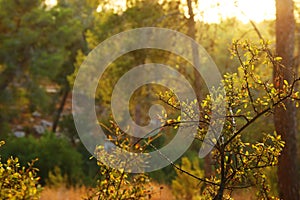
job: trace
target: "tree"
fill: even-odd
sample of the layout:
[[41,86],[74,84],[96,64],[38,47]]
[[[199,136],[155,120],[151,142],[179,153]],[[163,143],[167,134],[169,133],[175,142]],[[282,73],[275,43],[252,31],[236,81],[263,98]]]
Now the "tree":
[[[274,117],[275,126],[277,133],[281,135],[286,144],[279,159],[278,174],[280,199],[299,199],[299,181],[298,181],[296,160],[297,150],[296,136],[297,132],[296,123],[296,112],[295,105],[292,101],[287,99],[283,102],[284,104],[275,108]],[[273,79],[276,89],[280,91],[284,89],[286,80],[290,84],[295,77],[296,67],[294,60],[294,48],[295,38],[294,34],[295,30],[294,7],[292,0],[276,0],[276,54],[282,58],[282,62],[274,66]]]
[[[193,4],[192,0],[187,0],[188,11],[189,15],[188,24],[188,37],[189,35],[192,39],[196,40],[196,23],[194,17]],[[194,73],[194,85],[196,92],[198,102],[201,102],[202,97],[201,96],[201,89],[202,89],[200,80],[201,80],[200,74],[195,70]],[[210,154],[209,154],[205,156],[204,161],[204,167],[205,175],[206,177],[210,177],[212,173],[212,164]],[[198,49],[193,46],[193,58],[194,64],[195,66],[199,65],[199,54]]]
[[[74,12],[69,8],[56,6],[50,9],[45,6],[44,1],[29,0],[25,0],[21,2],[14,0],[9,2],[0,0],[0,37],[1,41],[0,58],[0,88],[1,94],[0,101],[0,105],[6,112],[1,113],[1,123],[10,122],[10,125],[24,125],[28,126],[29,117],[24,118],[24,115],[29,116],[33,111],[38,111],[44,114],[53,114],[52,111],[59,97],[46,92],[47,86],[56,86],[58,89],[63,88],[61,94],[66,95],[66,76],[74,71],[73,65],[72,54],[74,59],[77,47],[76,44],[81,34],[80,29],[80,22],[75,18],[73,18]],[[26,127],[29,129],[33,127]]]
[[[238,41],[234,42],[231,49],[232,55],[238,59],[241,66],[238,70],[239,73],[227,74],[224,77],[224,84],[226,91],[226,100],[227,108],[226,119],[224,127],[220,137],[211,153],[214,166],[214,175],[209,178],[199,177],[171,163],[176,169],[206,184],[202,194],[207,198],[217,200],[230,197],[233,190],[250,187],[256,187],[258,198],[268,199],[273,198],[270,192],[270,187],[267,178],[266,169],[277,166],[278,162],[278,158],[284,146],[281,136],[271,132],[265,133],[261,130],[253,130],[249,128],[257,123],[259,119],[263,119],[268,115],[270,115],[277,106],[281,106],[286,100],[295,100],[299,98],[299,94],[295,90],[295,86],[300,79],[294,79],[289,85],[285,80],[285,86],[282,91],[276,90],[273,84],[266,78],[261,77],[254,72],[262,67],[270,67],[274,63],[279,63],[281,58],[270,57],[269,43],[262,40],[260,44]],[[213,108],[211,102],[225,101],[217,96],[209,95],[201,104],[202,113],[199,122],[183,122],[175,119],[169,120],[173,123],[166,122],[166,126],[178,126],[180,123],[183,127],[188,123],[188,127],[189,125],[201,123],[196,138],[202,142],[205,136],[207,129],[207,125],[211,122],[210,115]],[[162,96],[164,102],[178,109],[181,102],[174,102],[174,98],[167,96]],[[191,111],[186,113],[192,113],[192,108]]]
[[[226,98],[226,102],[228,106],[225,127],[212,153],[212,157],[215,175],[210,177],[198,177],[171,163],[177,169],[205,183],[205,188],[203,192],[208,198],[221,199],[231,194],[232,190],[256,186],[257,187],[259,198],[271,198],[269,191],[269,187],[264,169],[270,167],[275,167],[284,144],[280,136],[272,132],[265,134],[260,129],[258,133],[248,128],[266,115],[270,115],[275,107],[279,106],[288,99],[292,100],[295,94],[294,87],[298,79],[291,79],[282,90],[275,90],[274,85],[258,76],[254,72],[262,65],[270,68],[270,63],[279,64],[279,59],[269,54],[270,49],[268,41],[262,40],[260,44],[254,44],[238,40],[233,43],[232,50],[232,55],[241,66],[238,71],[238,74],[227,74],[224,79],[224,82],[228,96]],[[98,15],[99,24],[92,29],[85,32],[90,49],[109,36],[129,28],[134,28],[151,24],[165,18],[169,15],[157,9],[157,4],[152,5],[144,1],[136,1],[125,11],[121,13],[103,12]],[[145,59],[143,52],[132,52],[124,57],[119,59],[113,64],[123,69],[112,69],[103,76],[107,78],[108,82],[100,82],[101,91],[97,91],[102,95],[101,103],[108,101],[111,94],[111,89],[106,85],[112,86],[117,80],[121,73],[125,70],[139,58],[138,64],[143,63],[150,58]],[[202,142],[206,132],[206,124],[210,123],[211,101],[221,101],[217,97],[209,96],[202,103],[203,114],[201,120],[197,125],[202,125],[200,129],[197,133],[197,139]],[[195,22],[193,18],[192,1],[188,0],[188,5],[190,12],[190,18],[182,20],[184,23],[190,22],[189,27],[183,25],[182,32],[189,32],[189,35],[195,38]],[[174,128],[183,122],[176,118],[171,120],[174,124],[166,122],[162,129],[175,125]],[[168,95],[163,101],[176,110],[178,104],[168,101],[171,99]],[[154,20],[147,20],[149,13],[155,13],[159,11]],[[179,71],[186,67],[183,63],[173,62],[179,65]],[[167,55],[165,61],[169,61],[170,54],[161,54]],[[97,95],[97,101],[101,98]],[[143,13],[138,16],[138,12]]]

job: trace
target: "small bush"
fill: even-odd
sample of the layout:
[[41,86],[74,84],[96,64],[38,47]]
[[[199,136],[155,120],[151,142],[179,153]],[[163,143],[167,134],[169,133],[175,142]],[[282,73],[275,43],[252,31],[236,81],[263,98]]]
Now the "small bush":
[[40,138],[35,138],[30,136],[23,138],[11,138],[8,144],[3,147],[2,154],[3,158],[7,159],[11,156],[18,157],[21,164],[25,164],[30,161],[37,158],[39,159],[35,166],[40,169],[39,170],[38,174],[41,178],[41,184],[45,184],[45,181],[48,177],[50,171],[53,171],[56,166],[60,168],[62,174],[66,175],[68,178],[67,184],[75,184],[80,183],[83,175],[82,168],[82,159],[81,154],[77,152],[67,140],[58,137],[51,133],[47,133]]
[[[40,177],[37,177],[37,173],[38,169],[33,167],[34,161],[28,164],[28,169],[20,165],[18,158],[10,157],[4,164],[0,159],[0,199],[30,199],[34,200],[39,198],[41,187],[38,183]],[[1,146],[5,143],[1,141],[0,146]]]

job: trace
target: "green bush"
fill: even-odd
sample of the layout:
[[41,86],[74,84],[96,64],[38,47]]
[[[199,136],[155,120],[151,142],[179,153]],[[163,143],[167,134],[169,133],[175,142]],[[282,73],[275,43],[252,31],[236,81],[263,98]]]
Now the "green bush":
[[2,156],[7,159],[12,155],[19,158],[21,164],[24,164],[32,160],[37,158],[39,159],[35,166],[41,170],[37,173],[41,178],[41,183],[45,185],[45,181],[48,177],[50,171],[53,171],[56,166],[60,169],[62,174],[67,176],[68,184],[75,184],[80,183],[81,179],[83,175],[82,164],[82,159],[81,154],[77,152],[67,140],[58,137],[51,133],[47,133],[40,138],[35,138],[31,136],[22,138],[11,138],[8,144],[3,147]]
[[59,126],[64,138],[71,142],[71,143],[81,155],[82,159],[83,178],[81,179],[84,185],[89,186],[95,186],[95,180],[94,182],[95,177],[99,170],[98,171],[97,161],[94,157],[94,159],[88,159],[92,156],[91,155],[90,153],[82,143],[79,138],[74,122],[72,114],[68,115],[63,116],[60,122]]

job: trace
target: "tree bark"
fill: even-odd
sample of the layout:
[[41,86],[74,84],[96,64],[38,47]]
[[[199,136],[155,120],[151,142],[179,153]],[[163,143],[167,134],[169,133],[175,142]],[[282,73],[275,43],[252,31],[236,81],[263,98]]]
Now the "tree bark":
[[[275,128],[278,134],[280,134],[285,142],[285,146],[281,155],[279,158],[278,174],[279,190],[280,199],[287,200],[300,199],[299,192],[299,186],[297,174],[296,156],[297,154],[296,131],[297,133],[296,124],[296,111],[294,103],[289,100],[284,102],[286,109],[282,105],[275,108],[274,118]],[[294,77],[293,71],[295,71],[296,67],[293,62],[295,37],[294,35],[295,29],[294,8],[292,0],[276,0],[276,55],[282,57],[281,65],[277,64],[274,68],[273,73],[273,79],[275,87],[279,90],[283,90],[284,80],[286,80],[290,83],[293,81]]]

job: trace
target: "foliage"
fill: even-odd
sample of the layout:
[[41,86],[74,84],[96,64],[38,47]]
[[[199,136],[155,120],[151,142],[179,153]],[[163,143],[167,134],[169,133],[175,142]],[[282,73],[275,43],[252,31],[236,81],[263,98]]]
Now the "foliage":
[[[132,152],[130,157],[124,157],[122,151],[117,151],[115,147],[121,147],[123,149],[128,151],[134,149],[139,152],[143,151],[143,147],[133,145],[132,141],[128,138],[124,137],[124,132],[122,131],[113,122],[110,130],[111,135],[108,135],[108,141],[109,143],[117,146],[113,147],[107,148],[104,146],[98,146],[95,151],[98,161],[99,171],[100,177],[97,181],[97,186],[93,193],[87,198],[91,200],[94,196],[104,200],[109,199],[147,199],[151,197],[151,193],[146,190],[146,184],[150,181],[147,175],[142,173],[140,174],[131,174],[124,171],[134,167],[133,165],[142,166],[142,163],[146,163],[145,160],[138,160],[135,155],[136,153]],[[108,163],[115,166],[115,168],[109,167]],[[121,159],[125,158],[125,162]]]
[[[190,176],[179,171],[176,171],[177,175],[176,180],[175,178],[172,182],[172,186],[173,194],[175,195],[176,199],[180,199],[185,200],[183,199],[189,200],[193,200],[200,199],[200,191],[203,184],[197,180],[195,179],[191,179],[191,177]],[[194,176],[202,177],[204,174],[203,170],[200,169],[199,165],[198,160],[193,160],[192,164],[187,157],[183,157],[182,160],[181,169],[182,169],[189,172],[190,173],[196,175]]]
[[111,168],[99,162],[98,162],[101,178],[97,182],[97,186],[87,199],[91,199],[95,197],[102,200],[125,199],[130,199],[135,200],[142,199],[148,199],[148,197],[152,195],[146,190],[146,185],[149,181],[145,174],[131,175],[120,170]]
[[[237,41],[233,43],[232,53],[240,62],[239,74],[235,73],[225,75],[223,83],[227,94],[226,96],[227,112],[225,118],[225,124],[221,135],[219,139],[211,142],[215,149],[211,152],[214,165],[214,175],[210,177],[193,177],[204,182],[205,186],[203,193],[208,198],[222,199],[232,191],[239,188],[256,187],[258,198],[271,198],[270,191],[270,187],[266,180],[266,173],[265,168],[274,167],[278,165],[278,158],[284,146],[284,142],[279,135],[274,132],[268,133],[259,132],[253,133],[248,127],[256,123],[258,119],[271,114],[274,107],[282,105],[285,99],[290,99],[294,100],[298,98],[299,93],[294,90],[294,86],[299,79],[295,79],[292,83],[285,82],[285,86],[283,90],[276,90],[273,85],[268,79],[264,80],[255,73],[255,69],[264,66],[264,67],[280,62],[280,59],[272,57],[269,51],[268,43],[253,44],[247,41],[243,42]],[[198,140],[203,141],[207,131],[208,125],[211,121],[211,111],[219,112],[216,108],[212,108],[211,102],[224,101],[223,97],[209,95],[201,104],[202,109],[201,118],[199,122],[200,127],[197,136]],[[181,104],[169,95],[162,95],[162,100],[176,108]],[[178,126],[181,120],[175,119],[169,119],[166,123],[173,124],[174,127]],[[249,139],[250,134],[255,135],[255,139]],[[175,166],[179,170],[184,172],[187,171]],[[192,113],[192,107],[189,113]]]
[[61,172],[60,168],[56,166],[55,166],[53,170],[54,171],[49,171],[48,176],[47,180],[46,178],[46,183],[47,187],[55,188],[64,187],[66,186],[67,181],[67,177],[66,175],[62,175]]
[[[0,106],[2,111],[0,115],[1,121],[1,130],[6,121],[10,122],[10,129],[14,129],[17,125],[26,126],[32,126],[32,121],[30,121],[31,113],[38,111],[44,114],[52,114],[56,103],[59,98],[46,90],[50,86],[59,89],[67,83],[66,79],[66,75],[73,72],[73,65],[72,57],[74,45],[80,36],[80,23],[77,19],[73,18],[73,10],[69,8],[56,6],[51,9],[45,6],[44,1],[40,0],[25,0],[20,2],[16,0],[8,1],[0,0],[0,38],[1,42],[0,55],[0,88],[1,92],[0,99]],[[5,129],[3,131],[9,132]]]
[[[86,181],[95,175],[96,168],[100,167],[100,177],[93,195],[101,199],[124,199],[147,198],[151,194],[145,190],[148,177],[144,175],[130,175],[122,170],[111,169],[100,163],[96,164],[95,159],[88,160],[89,154],[79,141],[70,111],[60,120],[64,106],[79,67],[90,50],[109,37],[122,31],[146,26],[170,28],[184,33],[188,32],[188,19],[183,2],[164,0],[156,1],[128,0],[126,9],[116,11],[108,8],[109,1],[89,0],[60,0],[57,5],[51,8],[46,6],[44,0],[0,0],[0,125],[1,139],[19,125],[23,126],[28,135],[33,125],[33,112],[37,110],[47,119],[54,118],[54,125],[60,121],[59,127],[60,134],[47,134],[38,139],[33,136],[22,138],[10,138],[8,144],[2,148],[2,158],[7,159],[7,163],[1,165],[1,170],[17,169],[8,173],[26,178],[12,179],[13,183],[21,187],[28,177],[33,177],[28,187],[36,187],[38,174],[43,185],[46,181],[54,186],[61,183],[74,184]],[[235,40],[228,54],[227,50],[232,38],[254,38],[248,24],[241,24],[237,19],[226,19],[217,24],[208,24],[197,20],[196,40],[208,51],[224,74],[224,85],[227,93],[226,97],[207,96],[201,103],[201,120],[193,124],[200,127],[196,134],[197,141],[186,155],[190,158],[196,154],[197,144],[202,143],[208,128],[207,124],[211,122],[212,101],[226,101],[227,106],[226,121],[221,137],[217,141],[212,141],[215,146],[211,154],[214,173],[209,177],[204,177],[195,160],[191,163],[184,157],[180,168],[176,163],[157,172],[153,172],[153,177],[160,176],[160,180],[167,183],[174,175],[176,170],[168,171],[173,166],[177,171],[178,177],[173,181],[173,185],[183,198],[191,198],[188,194],[196,194],[197,186],[203,198],[212,199],[230,198],[231,192],[236,189],[254,187],[259,198],[272,198],[276,193],[272,180],[277,181],[274,177],[279,158],[285,142],[273,130],[272,112],[275,107],[284,105],[285,99],[299,100],[299,94],[295,90],[295,86],[299,79],[284,82],[282,90],[278,90],[271,82],[271,68],[276,65],[281,66],[281,58],[273,56],[269,42],[261,40],[257,45],[249,41]],[[172,138],[179,125],[184,127],[177,115],[181,103],[168,91],[158,99],[148,92],[162,90],[158,86],[150,87],[140,87],[132,98],[131,114],[138,124],[146,123],[149,118],[146,114],[151,103],[168,104],[167,114],[160,133],[154,138],[136,143],[134,138],[128,137],[114,125],[108,129],[108,141],[134,154],[141,151],[149,152],[152,147],[146,145],[161,146],[167,144]],[[110,115],[109,106],[113,87],[122,75],[134,66],[147,63],[163,63],[173,67],[193,83],[192,66],[178,56],[159,50],[148,49],[131,52],[117,59],[104,73],[96,93],[97,116],[106,118],[100,122],[108,122]],[[97,157],[115,164],[112,154],[108,154],[103,145],[96,148]],[[41,171],[37,171],[30,165],[28,169],[32,174],[18,165],[24,165],[37,157],[40,159],[35,164]],[[263,22],[260,26],[266,31],[273,26],[272,22]],[[54,87],[61,92],[53,94],[47,92],[49,86]],[[133,105],[144,105],[136,112]],[[104,9],[100,12],[95,11],[99,4]],[[137,160],[145,164],[145,160]],[[300,102],[295,102],[298,108]],[[236,72],[236,65],[240,66]],[[14,159],[11,155],[19,157]]]
[[[23,199],[30,199],[34,200],[34,199],[38,200],[41,192],[41,187],[38,182],[39,178],[37,174],[38,169],[33,166],[35,160],[28,164],[28,168],[21,166],[17,157],[15,158],[11,157],[4,163],[0,162],[0,199],[10,199],[14,200]],[[1,141],[0,146],[2,146],[5,142]]]
[[[272,61],[277,63],[281,60],[269,55],[269,43],[263,41],[259,44],[255,45],[246,40],[245,42],[235,41],[231,49],[232,57],[237,59],[229,61],[228,56],[217,61],[221,63],[226,59],[226,67],[237,63],[241,65],[237,73],[226,74],[224,77],[224,83],[227,94],[226,101],[228,106],[227,110],[225,127],[222,134],[220,141],[215,141],[216,145],[212,154],[214,161],[215,169],[215,173],[214,177],[198,178],[207,184],[203,192],[206,196],[222,198],[225,189],[227,191],[226,195],[229,196],[232,190],[242,187],[247,187],[258,186],[259,197],[264,197],[269,196],[264,192],[269,190],[265,178],[264,168],[277,166],[277,159],[283,147],[284,142],[273,131],[257,130],[260,134],[253,134],[254,129],[248,127],[255,126],[261,118],[271,114],[273,107],[281,104],[286,95],[291,96],[288,91],[277,91],[272,84],[268,82],[268,76],[262,78],[256,73],[262,69],[269,69],[272,65]],[[138,27],[145,24],[143,20],[139,21],[141,18],[130,17],[136,8],[144,10],[143,3],[134,5],[123,13],[103,12],[96,19],[101,21],[97,27],[86,32],[86,36],[91,49],[105,38],[129,27]],[[119,67],[109,70],[103,76],[107,81],[100,80],[99,84],[101,89],[98,93],[99,102],[104,106],[103,103],[109,103],[111,94],[111,89],[120,76],[128,67],[131,63],[139,64],[157,59],[152,57],[148,59],[148,55],[156,55],[156,53],[149,52],[133,52],[125,57],[119,59],[111,65]],[[211,101],[222,101],[225,99],[216,99],[212,96],[208,96],[201,104],[203,110],[200,128],[196,137],[202,142],[208,127],[204,124],[210,123]],[[173,61],[179,65],[178,70],[184,74],[188,71],[186,63],[182,62],[178,63],[178,59],[172,60],[172,55],[160,53],[160,61],[174,64]],[[166,124],[165,128],[173,124],[175,129],[180,122],[177,118],[173,119],[169,114],[170,121],[166,120]],[[171,96],[162,96],[162,100],[176,109],[179,104],[172,102],[168,102]],[[162,15],[167,16],[170,9],[160,11]],[[212,46],[212,51],[215,44],[208,42],[207,46]],[[83,54],[78,54],[78,60],[82,60]],[[123,26],[113,26],[121,21]],[[143,93],[139,93],[140,96],[147,96],[150,94]],[[233,21],[229,20],[223,25],[226,26]],[[220,48],[216,53],[215,57],[219,57]],[[174,16],[173,20],[177,20],[181,17]],[[219,44],[223,49],[228,45]],[[186,27],[184,26],[181,31],[185,33]],[[181,20],[184,24],[187,18]],[[166,134],[161,134],[164,138]]]
[[50,172],[56,168],[54,167],[59,167],[62,173],[68,177],[68,183],[73,184],[80,183],[81,178],[83,174],[82,167],[82,162],[81,155],[71,146],[69,142],[64,139],[58,137],[51,133],[49,133],[38,139],[33,137],[19,138],[14,138],[10,139],[8,144],[3,147],[2,154],[3,158],[7,158],[12,155],[19,158],[20,163],[26,163],[31,161],[32,159],[39,158],[39,161],[35,163],[39,170],[38,174],[41,178],[41,183],[44,184]]

